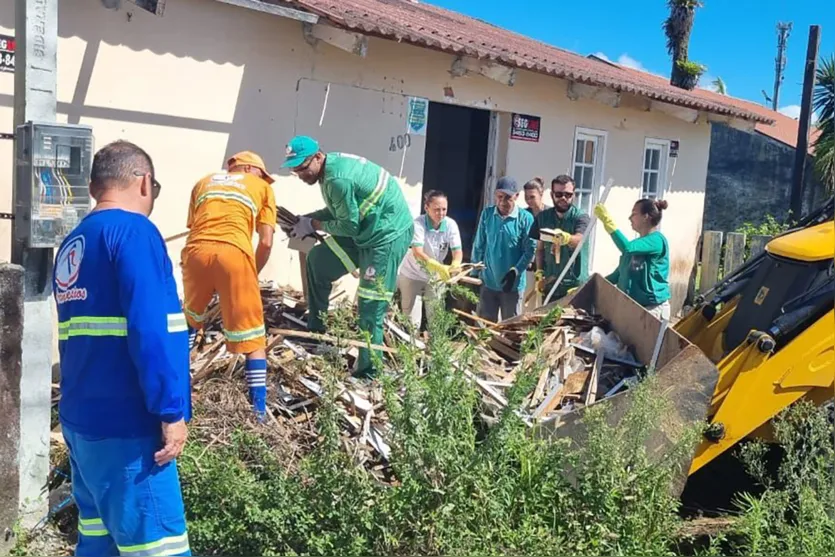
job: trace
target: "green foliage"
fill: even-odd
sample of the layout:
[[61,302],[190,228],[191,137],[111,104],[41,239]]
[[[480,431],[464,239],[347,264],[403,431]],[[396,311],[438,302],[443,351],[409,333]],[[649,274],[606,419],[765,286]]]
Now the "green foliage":
[[767,236],[772,237],[777,236],[787,231],[793,225],[793,221],[790,212],[785,222],[778,221],[774,216],[769,214],[765,216],[763,220],[757,224],[746,222],[736,229],[735,232],[745,234],[745,259],[747,260],[750,256],[751,243],[754,236]]
[[707,69],[705,65],[695,62],[688,60],[680,60],[675,63],[681,71],[688,75],[698,77],[705,73]]
[[763,496],[741,495],[738,502],[742,515],[737,532],[743,539],[735,548],[740,555],[835,555],[835,469],[835,450],[832,427],[826,410],[804,401],[783,412],[775,422],[775,438],[783,454],[776,479],[767,475],[764,461],[766,450],[762,444],[749,445],[741,455],[747,470],[767,488]]
[[818,113],[818,121],[817,126],[821,132],[815,143],[815,170],[818,177],[831,192],[835,187],[835,53],[828,58],[822,59],[817,72],[813,103],[814,110]]
[[557,309],[523,341],[526,366],[519,372],[517,384],[505,393],[509,403],[493,426],[487,429],[479,417],[485,401],[463,371],[474,368],[474,346],[460,347],[460,324],[436,299],[426,354],[405,343],[398,347],[396,373],[380,377],[392,431],[386,435],[391,448],[391,485],[382,485],[350,456],[342,445],[335,385],[345,369],[336,353],[326,354],[325,395],[316,416],[320,442],[295,470],[284,469],[261,438],[239,431],[228,445],[192,442],[180,464],[193,550],[200,555],[236,554],[427,555],[511,554],[668,555],[675,529],[678,500],[669,494],[671,483],[686,462],[695,438],[688,434],[665,455],[650,457],[643,445],[650,433],[662,425],[668,406],[650,378],[633,390],[634,403],[618,423],[609,423],[605,403],[587,413],[587,440],[580,446],[535,436],[518,412],[535,386],[543,364],[543,328],[559,316]]
[[13,546],[9,551],[8,555],[14,557],[30,555],[28,547],[31,540],[29,531],[28,531],[21,526],[19,522],[16,522],[12,527],[12,533],[15,539],[15,542]]
[[725,81],[721,77],[717,77],[711,84],[717,93],[723,95],[727,95],[727,87]]

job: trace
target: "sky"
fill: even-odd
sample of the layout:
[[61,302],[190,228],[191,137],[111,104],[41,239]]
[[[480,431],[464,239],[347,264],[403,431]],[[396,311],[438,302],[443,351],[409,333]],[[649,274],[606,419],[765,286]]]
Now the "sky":
[[[726,83],[727,94],[762,104],[765,100],[762,91],[773,95],[778,22],[792,22],[793,27],[788,39],[787,60],[779,105],[780,111],[795,118],[799,117],[805,61],[810,25],[821,25],[820,56],[835,54],[835,0],[702,0],[704,6],[697,11],[690,43],[689,58],[708,67],[699,85],[709,88],[717,76]],[[666,39],[661,26],[668,12],[665,0],[517,0],[422,0],[428,3],[463,13],[558,47],[584,55],[598,54],[618,63],[669,77],[671,63],[666,48]]]

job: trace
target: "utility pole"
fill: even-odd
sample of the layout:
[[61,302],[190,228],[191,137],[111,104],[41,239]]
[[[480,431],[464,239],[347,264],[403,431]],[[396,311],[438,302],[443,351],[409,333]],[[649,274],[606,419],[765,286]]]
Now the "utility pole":
[[811,124],[813,94],[816,78],[817,61],[820,42],[820,33],[821,29],[819,25],[811,25],[810,30],[807,51],[799,125],[796,147],[790,203],[791,219],[798,222],[802,215],[802,196],[805,179],[808,151],[809,131]]
[[782,85],[784,72],[786,64],[786,57],[787,41],[792,29],[793,24],[791,22],[787,23],[779,22],[777,25],[778,43],[775,72],[774,93],[772,99],[772,107],[775,112],[779,109],[779,101],[780,89]]
[[[22,357],[20,380],[20,433],[18,443],[19,491],[18,498],[23,526],[32,525],[44,515],[47,507],[44,490],[49,471],[49,448],[53,338],[53,323],[51,307],[51,276],[53,248],[29,248],[20,239],[29,219],[15,218],[12,239],[12,262],[24,267],[24,283]],[[15,0],[16,60],[15,64],[14,127],[27,122],[56,122],[58,0]],[[18,213],[18,184],[21,178],[16,171],[13,192],[13,206]],[[15,136],[15,153],[22,138]]]

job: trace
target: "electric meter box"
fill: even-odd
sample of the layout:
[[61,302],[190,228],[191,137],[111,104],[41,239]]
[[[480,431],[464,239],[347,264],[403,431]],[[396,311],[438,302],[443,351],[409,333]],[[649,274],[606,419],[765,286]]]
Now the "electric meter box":
[[29,122],[16,127],[16,199],[14,211],[16,237],[29,248],[47,248],[58,247],[62,241],[91,209],[89,186],[94,144],[91,126]]

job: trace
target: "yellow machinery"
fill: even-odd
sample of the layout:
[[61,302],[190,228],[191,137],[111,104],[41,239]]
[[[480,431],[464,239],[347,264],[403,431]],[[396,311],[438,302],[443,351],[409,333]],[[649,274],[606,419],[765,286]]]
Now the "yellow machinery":
[[799,399],[807,399],[822,404],[832,399],[835,391],[835,224],[833,220],[833,200],[809,217],[796,228],[772,240],[761,255],[753,259],[699,299],[692,312],[676,325],[675,330],[701,349],[717,365],[719,376],[708,415],[710,426],[693,459],[690,470],[691,475],[747,437],[769,438],[771,419]]

